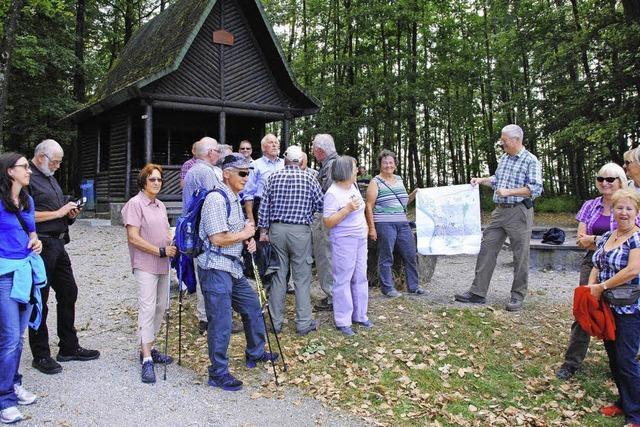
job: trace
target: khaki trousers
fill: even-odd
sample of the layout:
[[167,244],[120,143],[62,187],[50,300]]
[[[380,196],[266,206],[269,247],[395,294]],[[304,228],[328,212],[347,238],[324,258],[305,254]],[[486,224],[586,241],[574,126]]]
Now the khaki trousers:
[[134,277],[138,287],[138,303],[139,307],[138,320],[138,334],[141,343],[146,344],[154,342],[163,320],[167,306],[167,299],[169,288],[169,274],[156,274],[145,272],[139,269],[133,269]]

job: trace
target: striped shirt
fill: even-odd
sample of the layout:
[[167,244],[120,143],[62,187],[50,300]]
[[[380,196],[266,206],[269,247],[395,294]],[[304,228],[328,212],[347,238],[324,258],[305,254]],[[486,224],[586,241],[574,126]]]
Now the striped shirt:
[[390,184],[386,182],[378,174],[373,180],[376,184],[378,188],[378,192],[373,211],[373,218],[374,222],[407,222],[406,209],[409,197],[401,177],[394,174],[395,180],[394,184]]
[[[602,202],[602,196],[589,200],[585,201],[576,216],[576,220],[586,224],[586,234],[593,235],[593,226],[604,210],[604,206]],[[610,215],[610,230],[612,231],[617,228],[617,223],[614,219],[614,215]],[[640,226],[640,214],[636,219],[636,225]]]
[[[609,231],[598,241],[596,250],[594,253],[592,260],[595,268],[599,269],[598,281],[601,283],[613,277],[621,270],[627,266],[629,258],[630,251],[640,247],[640,232],[637,232],[630,236],[626,241],[616,248],[608,251],[604,249],[605,244],[613,232]],[[633,304],[626,306],[619,306],[611,305],[612,310],[619,314],[631,314],[640,312],[640,300]],[[640,286],[640,276],[637,276],[627,283]]]
[[[543,186],[541,165],[536,157],[523,147],[516,155],[503,154],[500,160],[494,176],[491,177],[491,185],[494,190],[499,189],[512,189],[526,187],[530,189],[532,199],[539,197],[543,190]],[[493,199],[494,203],[504,203],[513,204],[522,202],[526,197],[516,196],[500,197],[494,192]]]
[[273,222],[279,222],[308,225],[313,222],[313,216],[315,212],[321,212],[323,208],[323,195],[318,181],[310,174],[293,165],[287,165],[285,168],[272,174],[265,185],[259,211],[258,227],[268,229]]
[[[245,224],[245,219],[239,197],[224,184],[219,187],[227,194],[231,207],[230,215],[227,219],[227,211],[226,202],[223,196],[217,192],[210,193],[206,198],[202,206],[199,234],[201,239],[205,242],[205,250],[198,258],[198,266],[203,269],[214,269],[227,272],[236,278],[243,277],[243,265],[240,257],[243,249],[243,242],[238,242],[228,246],[218,247],[210,243],[208,236],[226,232],[236,233],[242,230]],[[232,258],[236,258],[235,262]]]

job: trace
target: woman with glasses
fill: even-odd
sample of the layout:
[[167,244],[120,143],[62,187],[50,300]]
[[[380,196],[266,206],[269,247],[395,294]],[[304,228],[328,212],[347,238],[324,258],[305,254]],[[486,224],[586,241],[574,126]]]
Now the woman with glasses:
[[[608,163],[601,167],[597,174],[595,184],[601,196],[585,201],[575,218],[579,221],[576,243],[579,247],[587,250],[582,262],[580,271],[579,286],[588,284],[589,275],[593,267],[592,258],[597,242],[604,233],[617,229],[617,224],[612,214],[612,197],[615,192],[628,186],[624,170],[618,164]],[[565,361],[555,375],[560,379],[565,380],[573,376],[576,371],[580,368],[587,353],[590,340],[590,336],[582,330],[578,322],[574,321],[571,328],[571,333],[568,347],[565,354]]]
[[12,423],[21,420],[23,416],[16,406],[34,403],[37,397],[22,386],[22,377],[18,372],[23,345],[22,337],[30,318],[33,306],[30,302],[32,292],[35,297],[39,299],[39,287],[46,283],[46,274],[44,264],[39,255],[42,249],[42,244],[36,235],[35,220],[35,203],[25,190],[30,181],[31,173],[28,160],[20,154],[14,153],[0,154],[0,233],[4,242],[0,246],[0,423]]
[[126,229],[133,273],[138,289],[138,332],[141,349],[140,358],[142,364],[141,379],[143,383],[154,383],[156,380],[154,368],[155,363],[169,364],[173,359],[154,348],[155,339],[161,325],[168,303],[170,257],[176,256],[177,250],[172,241],[167,214],[165,206],[157,197],[162,187],[162,169],[160,165],[148,164],[140,171],[138,179],[139,193],[128,201],[122,209],[122,219]]

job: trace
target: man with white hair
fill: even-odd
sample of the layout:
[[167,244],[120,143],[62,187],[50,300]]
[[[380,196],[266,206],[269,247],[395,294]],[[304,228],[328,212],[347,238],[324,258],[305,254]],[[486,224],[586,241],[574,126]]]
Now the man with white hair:
[[500,159],[494,176],[482,178],[472,178],[470,184],[475,185],[482,184],[494,188],[493,200],[496,205],[489,224],[483,231],[481,246],[476,265],[474,281],[469,291],[455,295],[455,301],[482,304],[486,303],[486,296],[499,252],[507,236],[509,237],[514,261],[514,276],[511,288],[511,299],[506,305],[506,311],[518,311],[522,309],[528,286],[529,254],[531,233],[533,222],[533,200],[543,192],[543,182],[541,165],[537,158],[523,147],[523,131],[519,126],[513,124],[503,127],[498,143],[505,152]]
[[291,272],[295,284],[296,306],[296,328],[299,335],[305,335],[317,329],[317,321],[313,320],[310,294],[312,251],[310,226],[313,221],[314,213],[322,212],[323,204],[323,194],[317,180],[300,167],[303,157],[303,153],[299,146],[290,146],[285,153],[285,168],[271,174],[264,188],[259,214],[260,241],[270,241],[278,257],[280,267],[273,278],[269,292],[269,305],[276,333],[281,330],[284,319],[287,284],[287,274],[291,264]]
[[[332,295],[333,281],[332,271],[331,252],[329,241],[328,230],[324,225],[321,212],[315,215],[312,227],[313,250],[316,268],[321,288],[326,295],[326,297],[313,307],[318,311],[333,311]],[[338,157],[336,150],[334,141],[332,136],[328,134],[317,134],[312,141],[312,152],[314,157],[322,164],[317,177],[324,195],[334,181],[331,178],[331,168],[334,162]]]
[[50,289],[55,290],[57,307],[57,330],[59,341],[59,351],[56,358],[59,363],[76,360],[83,361],[97,359],[100,355],[99,351],[82,348],[79,343],[75,326],[75,308],[78,292],[69,257],[64,245],[69,242],[69,226],[79,214],[81,208],[76,203],[65,198],[54,174],[61,165],[64,154],[62,147],[55,140],[47,139],[36,146],[31,165],[32,174],[29,187],[29,191],[35,203],[35,217],[37,234],[43,244],[41,256],[45,265],[48,281],[47,285],[41,290],[43,305],[41,324],[37,330],[29,329],[29,341],[33,357],[32,366],[41,372],[47,374],[55,374],[62,371],[62,366],[51,357],[48,330],[46,322],[48,313],[47,303]]
[[278,157],[280,150],[280,143],[277,137],[270,133],[265,135],[261,141],[261,148],[263,156],[251,163],[253,168],[250,173],[248,181],[242,193],[246,217],[255,224],[257,224],[259,207],[262,198],[264,185],[271,174],[279,170],[284,168],[284,160]]

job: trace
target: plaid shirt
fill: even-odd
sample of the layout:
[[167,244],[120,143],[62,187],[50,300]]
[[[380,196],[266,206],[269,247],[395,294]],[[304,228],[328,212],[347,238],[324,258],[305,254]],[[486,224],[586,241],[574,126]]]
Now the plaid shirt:
[[317,180],[310,174],[293,165],[287,165],[284,169],[272,174],[265,185],[258,216],[259,220],[258,227],[268,229],[271,223],[275,221],[287,223],[308,225],[312,223],[314,213],[323,211],[323,193]]
[[[512,156],[505,153],[500,159],[494,176],[491,177],[491,185],[494,190],[503,188],[506,189],[513,189],[527,186],[531,192],[531,199],[537,198],[542,192],[543,186],[541,165],[537,158],[523,147],[516,155]],[[494,192],[493,199],[494,203],[519,203],[527,197],[518,196],[500,197]]]
[[[633,233],[626,241],[616,248],[608,251],[604,249],[605,244],[613,232],[609,231],[598,241],[596,250],[594,253],[592,260],[595,268],[599,269],[598,281],[600,283],[615,276],[618,272],[627,266],[629,258],[629,254],[632,249],[640,248],[640,232]],[[627,306],[617,306],[611,305],[612,310],[619,314],[632,314],[640,311],[640,301],[635,302],[637,303]],[[628,284],[636,285],[640,285],[640,276],[637,276],[628,282]]]
[[190,168],[196,164],[197,159],[196,157],[192,157],[192,158],[188,160],[182,165],[180,173],[180,179],[184,180]]
[[[214,246],[207,237],[219,233],[229,232],[233,233],[241,231],[246,223],[239,197],[229,189],[226,185],[222,184],[219,188],[227,194],[231,207],[231,212],[228,219],[226,202],[221,194],[213,192],[207,196],[201,210],[201,219],[199,233],[200,237],[205,243],[205,250],[198,258],[198,266],[203,269],[214,269],[229,272],[235,279],[243,276],[243,265],[241,259],[243,247],[243,242],[239,242],[223,247]],[[235,262],[230,257],[236,258]]]
[[[598,219],[602,214],[604,207],[602,200],[602,196],[585,201],[576,216],[576,220],[586,224],[586,232],[589,236],[593,234],[593,226]],[[617,228],[617,223],[614,219],[614,215],[610,214],[610,230],[612,231]],[[640,226],[640,214],[636,218],[636,225]]]

